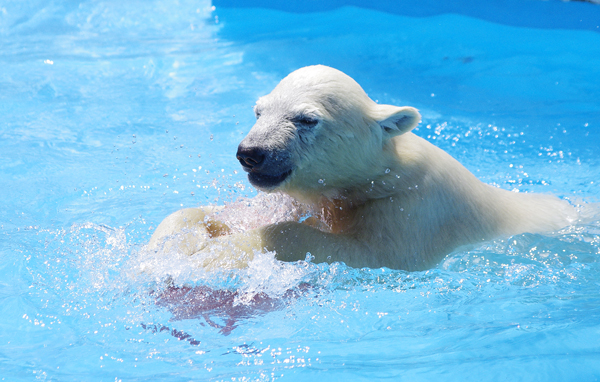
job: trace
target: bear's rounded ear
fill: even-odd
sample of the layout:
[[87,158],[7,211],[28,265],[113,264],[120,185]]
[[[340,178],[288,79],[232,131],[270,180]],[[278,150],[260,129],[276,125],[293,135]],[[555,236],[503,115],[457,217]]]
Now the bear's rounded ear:
[[377,105],[374,116],[377,122],[381,127],[385,136],[391,137],[403,134],[410,131],[417,126],[421,119],[421,115],[415,108],[406,106],[407,107],[400,107],[388,105]]

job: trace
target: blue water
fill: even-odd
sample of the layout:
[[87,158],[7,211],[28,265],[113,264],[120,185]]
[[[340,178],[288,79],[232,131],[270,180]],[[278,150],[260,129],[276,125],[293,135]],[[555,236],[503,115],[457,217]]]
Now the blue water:
[[[592,203],[600,201],[600,6],[588,3],[552,1],[470,2],[372,2],[288,3],[216,1],[30,1],[0,1],[0,342],[0,380],[212,380],[217,381],[328,380],[587,381],[600,379],[600,219]],[[182,207],[228,203],[257,194],[244,178],[233,153],[253,123],[252,105],[291,70],[316,63],[333,66],[351,75],[380,103],[416,106],[425,118],[416,133],[448,151],[484,181],[510,190],[553,193],[580,207],[585,219],[552,235],[523,234],[452,253],[433,270],[409,273],[387,269],[352,269],[342,264],[280,263],[265,254],[244,270],[205,274],[174,261],[168,270],[176,286],[196,286],[189,295],[168,297],[163,278],[139,273],[139,250],[165,215]]]

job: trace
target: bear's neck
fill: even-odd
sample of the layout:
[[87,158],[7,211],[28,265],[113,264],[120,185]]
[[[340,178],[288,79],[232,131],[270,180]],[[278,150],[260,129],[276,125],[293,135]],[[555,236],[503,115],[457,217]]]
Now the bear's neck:
[[[482,184],[465,168],[444,151],[412,133],[407,133],[389,140],[384,149],[380,161],[372,164],[373,172],[369,179],[365,179],[352,190],[342,189],[326,195],[322,195],[315,201],[316,211],[322,221],[326,223],[334,233],[347,232],[358,219],[375,203],[388,202],[413,206],[420,206],[422,201],[431,198],[439,198],[454,205],[456,195],[466,183],[470,185],[469,195],[485,191]],[[446,187],[439,187],[442,182]],[[436,163],[437,167],[430,165]]]
[[322,197],[317,205],[316,213],[319,219],[327,225],[332,233],[342,233],[347,231],[354,221],[356,213],[360,209],[361,205],[356,203],[352,200],[342,197],[333,199]]
[[368,166],[368,176],[361,179],[355,179],[351,187],[347,189],[328,190],[328,194],[322,194],[320,199],[330,199],[336,204],[347,204],[357,207],[369,201],[412,194],[419,191],[425,191],[430,182],[432,156],[436,156],[443,152],[424,140],[411,133],[407,133],[393,138],[386,142],[380,155],[372,159]]

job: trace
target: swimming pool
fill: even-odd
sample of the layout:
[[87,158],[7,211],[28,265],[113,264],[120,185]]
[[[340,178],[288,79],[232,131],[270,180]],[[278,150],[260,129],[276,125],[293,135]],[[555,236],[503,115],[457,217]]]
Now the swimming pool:
[[167,271],[178,285],[199,285],[198,310],[173,312],[154,298],[163,286],[161,280],[136,273],[136,254],[165,215],[182,207],[232,202],[241,196],[255,196],[234,157],[237,144],[253,124],[252,104],[289,72],[301,66],[318,63],[333,66],[351,75],[378,102],[418,107],[425,118],[416,133],[449,152],[484,181],[506,189],[552,193],[586,207],[600,199],[600,137],[600,5],[562,1],[456,2],[338,2],[316,4],[257,2],[251,3],[192,1],[39,1],[0,3],[0,199],[0,379],[5,380],[370,380],[594,380],[600,377],[600,305],[599,294],[600,218],[591,211],[588,220],[551,235],[525,234],[490,242],[471,250],[452,253],[433,270],[411,273],[386,269],[352,269],[341,264],[279,263],[268,256],[260,257],[246,270],[206,275],[173,262]]

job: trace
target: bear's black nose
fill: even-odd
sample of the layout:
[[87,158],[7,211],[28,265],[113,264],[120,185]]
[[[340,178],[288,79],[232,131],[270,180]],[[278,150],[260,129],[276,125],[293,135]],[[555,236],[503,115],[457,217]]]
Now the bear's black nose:
[[241,144],[238,148],[237,154],[236,156],[245,170],[251,170],[255,167],[259,166],[263,162],[265,158],[265,154],[263,150],[259,148],[253,147],[243,147]]

